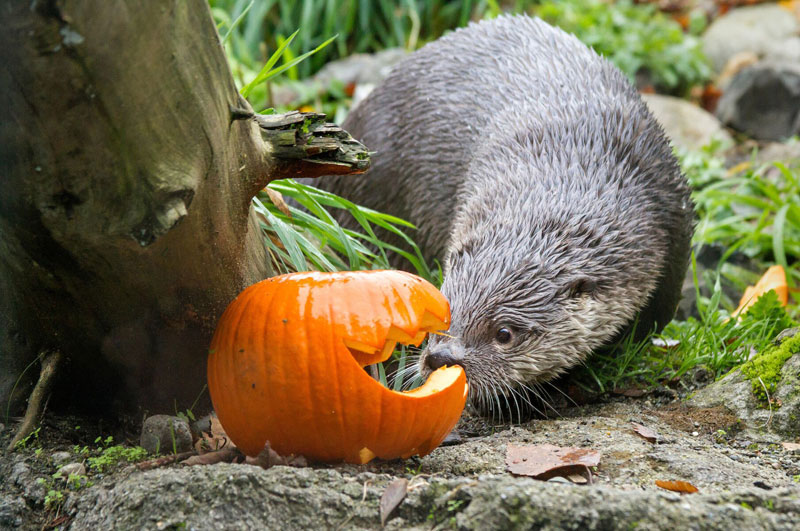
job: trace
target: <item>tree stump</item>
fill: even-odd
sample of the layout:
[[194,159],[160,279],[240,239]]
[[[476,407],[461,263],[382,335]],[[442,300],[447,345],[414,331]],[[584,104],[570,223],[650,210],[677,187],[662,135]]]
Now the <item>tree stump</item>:
[[17,1],[2,6],[4,29],[0,34],[0,162],[0,400],[18,412],[39,372],[32,369],[18,379],[41,351],[56,351],[64,354],[55,389],[58,404],[90,408],[100,414],[141,409],[173,411],[188,408],[204,387],[207,349],[218,316],[241,289],[272,274],[250,199],[275,178],[364,172],[369,163],[366,149],[317,113],[257,116],[236,91],[206,0],[186,0],[126,2],[99,0]]

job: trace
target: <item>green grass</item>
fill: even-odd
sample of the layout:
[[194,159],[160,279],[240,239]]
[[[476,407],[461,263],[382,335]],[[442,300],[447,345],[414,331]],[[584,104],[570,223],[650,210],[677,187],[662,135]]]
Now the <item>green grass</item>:
[[744,252],[761,272],[774,263],[781,263],[787,271],[787,279],[798,279],[800,225],[798,221],[800,166],[797,161],[759,166],[749,162],[731,170],[726,169],[721,154],[723,146],[712,144],[699,151],[679,153],[683,169],[692,186],[699,219],[694,239],[695,248],[709,244],[721,244],[726,251],[716,269],[705,271],[705,284],[712,288],[709,294],[700,293],[698,271],[693,258],[692,267],[695,281],[699,318],[671,322],[661,334],[661,339],[673,342],[671,347],[656,347],[648,340],[636,344],[627,339],[608,351],[592,356],[576,376],[583,387],[596,392],[605,392],[634,385],[652,387],[679,379],[696,367],[703,366],[718,377],[747,361],[755,354],[771,349],[773,340],[783,329],[797,325],[798,306],[791,298],[789,308],[781,308],[774,293],[766,294],[739,320],[729,318],[739,300],[727,300],[721,287],[723,279],[743,292],[745,286],[756,282],[760,275],[730,264],[728,260],[734,251]]
[[684,93],[692,86],[706,82],[711,76],[711,68],[702,51],[700,40],[695,36],[685,34],[679,24],[657,10],[655,4],[635,4],[629,0],[621,0],[611,3],[600,0],[546,0],[532,11],[548,22],[576,35],[579,39],[606,57],[633,80],[640,71],[647,72],[655,85],[663,92]]
[[[304,208],[289,205],[289,213],[282,212],[269,198],[265,191],[260,192],[254,200],[255,211],[262,216],[261,226],[265,236],[265,244],[279,272],[318,270],[324,271],[378,269],[391,269],[386,253],[393,251],[405,257],[414,266],[416,274],[437,285],[441,283],[439,270],[430,268],[423,258],[420,250],[409,233],[416,229],[412,224],[399,218],[362,207],[334,194],[286,179],[271,182],[268,188],[294,200]],[[346,210],[361,226],[360,232],[342,227],[331,213],[331,209]],[[399,248],[383,241],[374,233],[377,226],[402,238],[407,243],[407,248]]]
[[743,164],[731,171],[723,168],[719,159],[713,155],[713,147],[707,150],[690,154],[683,154],[682,160],[694,192],[693,196],[700,219],[694,238],[695,244],[717,243],[726,248],[729,255],[737,250],[758,261],[766,263],[776,263],[786,268],[789,284],[793,285],[800,275],[795,263],[800,256],[800,163],[776,163],[757,166],[752,162]]
[[[314,87],[299,82],[316,72],[327,62],[357,53],[371,53],[393,47],[413,50],[453,29],[465,26],[469,21],[497,16],[501,11],[537,15],[575,35],[614,63],[633,81],[639,72],[646,72],[660,90],[672,93],[684,93],[693,85],[705,83],[711,75],[711,70],[702,52],[699,40],[693,34],[702,28],[704,17],[693,17],[692,33],[684,33],[679,24],[660,12],[651,4],[636,4],[629,0],[610,2],[599,0],[519,0],[499,2],[495,0],[276,0],[210,0],[212,11],[223,39],[233,74],[239,85],[246,88],[254,108],[274,107],[273,88],[261,80],[254,84],[263,65],[277,54],[283,60],[285,76],[279,84],[289,86],[296,95],[290,106],[310,105],[341,121],[349,104],[342,86]],[[325,44],[335,35],[339,36],[329,45]]]

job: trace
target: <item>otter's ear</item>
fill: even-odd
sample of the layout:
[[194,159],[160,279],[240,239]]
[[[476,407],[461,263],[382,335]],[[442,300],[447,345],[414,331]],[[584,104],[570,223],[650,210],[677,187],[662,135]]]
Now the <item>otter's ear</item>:
[[590,277],[582,276],[572,279],[568,286],[568,292],[570,297],[578,297],[584,295],[593,295],[597,288],[597,284],[595,280]]

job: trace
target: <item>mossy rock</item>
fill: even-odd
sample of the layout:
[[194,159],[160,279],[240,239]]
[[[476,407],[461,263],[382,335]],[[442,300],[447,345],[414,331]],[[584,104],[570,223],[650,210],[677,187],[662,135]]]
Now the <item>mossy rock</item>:
[[[756,356],[741,366],[739,370],[751,383],[753,394],[764,408],[770,408],[770,397],[775,395],[783,378],[783,369],[787,361],[794,355],[800,353],[800,334],[795,334],[794,336],[785,340],[778,345]],[[780,403],[776,402],[771,405],[778,408]]]
[[779,436],[792,438],[800,436],[800,332],[783,340],[779,345],[769,349],[750,360],[721,379],[698,391],[688,402],[692,407],[725,407],[746,424],[749,429],[767,434],[773,433]]

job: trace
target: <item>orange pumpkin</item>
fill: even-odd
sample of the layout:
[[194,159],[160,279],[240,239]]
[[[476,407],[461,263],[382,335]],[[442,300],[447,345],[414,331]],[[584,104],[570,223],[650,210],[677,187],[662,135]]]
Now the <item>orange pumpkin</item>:
[[298,454],[317,461],[341,461],[364,463],[376,456],[386,459],[426,454],[436,448],[458,421],[467,397],[467,383],[462,367],[444,367],[434,372],[422,388],[403,393],[389,390],[365,373],[363,366],[387,360],[397,343],[419,345],[428,332],[449,328],[450,314],[448,302],[434,286],[418,277],[401,271],[366,271],[331,273],[295,273],[271,278],[248,287],[229,305],[220,320],[211,344],[208,361],[209,392],[220,422],[233,443],[249,456],[258,455],[267,441],[278,454]]
[[738,307],[731,315],[738,316],[747,311],[758,299],[762,295],[770,291],[775,291],[780,302],[785,307],[788,302],[788,286],[784,269],[779,265],[775,265],[768,269],[755,286],[748,286],[745,290]]

